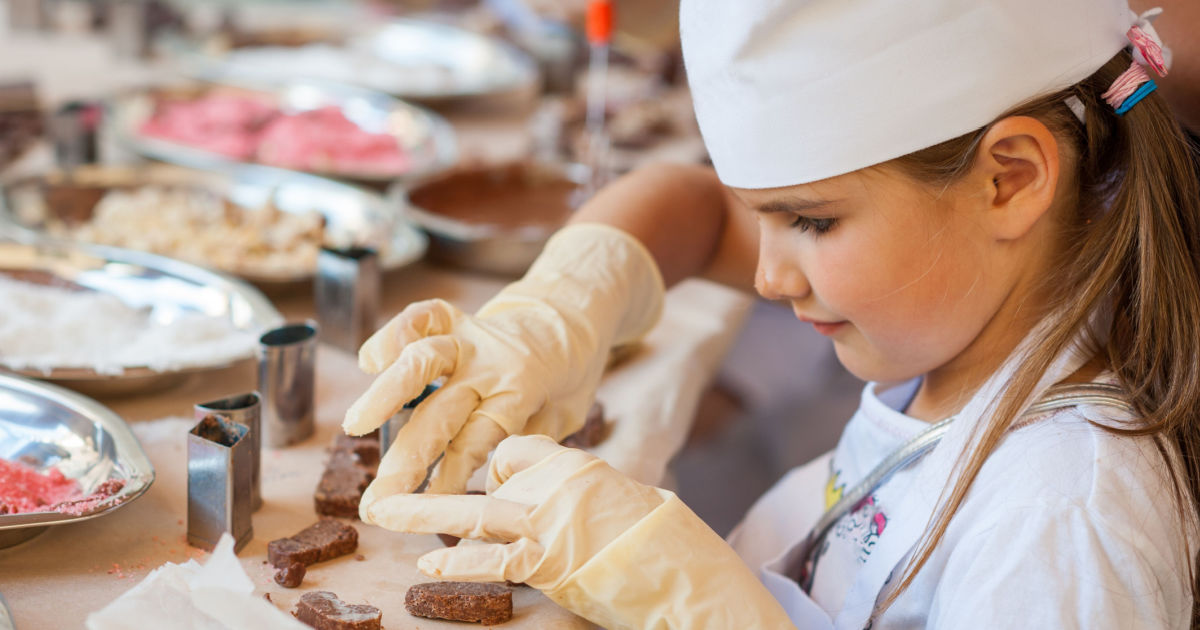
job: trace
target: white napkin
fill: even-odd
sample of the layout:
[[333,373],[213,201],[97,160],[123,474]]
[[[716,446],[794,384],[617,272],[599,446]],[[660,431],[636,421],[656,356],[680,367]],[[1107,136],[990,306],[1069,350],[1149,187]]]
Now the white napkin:
[[310,630],[306,626],[263,599],[253,595],[254,588],[233,551],[233,538],[224,533],[206,564],[201,565],[192,559],[183,564],[166,563],[154,570],[142,581],[101,610],[88,616],[86,625],[89,630],[231,630],[250,628],[257,630]]

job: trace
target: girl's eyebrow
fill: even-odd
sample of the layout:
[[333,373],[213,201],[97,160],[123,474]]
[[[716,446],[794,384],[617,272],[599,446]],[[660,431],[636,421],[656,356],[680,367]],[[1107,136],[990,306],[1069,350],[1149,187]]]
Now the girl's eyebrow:
[[773,200],[765,202],[757,206],[756,210],[760,213],[778,213],[782,212],[791,213],[796,213],[821,208],[835,203],[835,200],[812,200],[800,198],[791,198],[793,199]]

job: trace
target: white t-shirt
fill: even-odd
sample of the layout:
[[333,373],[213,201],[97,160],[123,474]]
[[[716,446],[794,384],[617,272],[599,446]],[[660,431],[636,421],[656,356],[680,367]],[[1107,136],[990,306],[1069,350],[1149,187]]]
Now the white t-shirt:
[[[1057,411],[1010,433],[987,461],[936,550],[911,585],[875,623],[874,628],[1189,628],[1192,603],[1187,561],[1194,553],[1195,534],[1185,534],[1165,465],[1151,438],[1124,438],[1092,425],[1088,420],[1110,424],[1123,419],[1111,408],[1083,406]],[[874,383],[866,388],[860,410],[849,423],[832,458],[827,484],[810,491],[823,494],[829,506],[888,455],[929,425],[901,414],[917,385],[914,381],[878,394]],[[833,526],[817,561],[810,597],[833,617],[840,610],[859,568],[868,560],[876,543],[888,534],[890,511],[903,497],[897,496],[904,470]],[[908,561],[900,564],[890,586]]]

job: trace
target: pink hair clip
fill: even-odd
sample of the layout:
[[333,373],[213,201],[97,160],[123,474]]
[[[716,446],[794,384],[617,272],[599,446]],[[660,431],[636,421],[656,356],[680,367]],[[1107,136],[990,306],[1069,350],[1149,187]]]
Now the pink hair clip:
[[1134,57],[1142,65],[1146,65],[1154,69],[1161,78],[1167,75],[1167,69],[1162,48],[1158,41],[1146,33],[1140,26],[1135,24],[1128,31],[1126,35],[1135,48]]
[[1159,9],[1146,12],[1129,29],[1126,34],[1134,49],[1133,54],[1134,60],[1126,71],[1121,74],[1101,96],[1119,114],[1123,114],[1157,87],[1144,68],[1148,65],[1160,76],[1167,76],[1167,63],[1163,47],[1149,22],[1162,11]]

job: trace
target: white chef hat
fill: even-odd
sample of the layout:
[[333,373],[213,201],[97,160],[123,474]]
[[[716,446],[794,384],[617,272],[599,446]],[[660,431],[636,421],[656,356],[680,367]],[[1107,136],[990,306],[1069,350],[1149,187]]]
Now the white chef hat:
[[726,185],[745,188],[769,188],[812,182],[890,160],[980,128],[1020,102],[1067,87],[1089,76],[1129,42],[1125,35],[1134,20],[1125,0],[683,0],[680,25],[685,63],[700,128],[718,175]]

